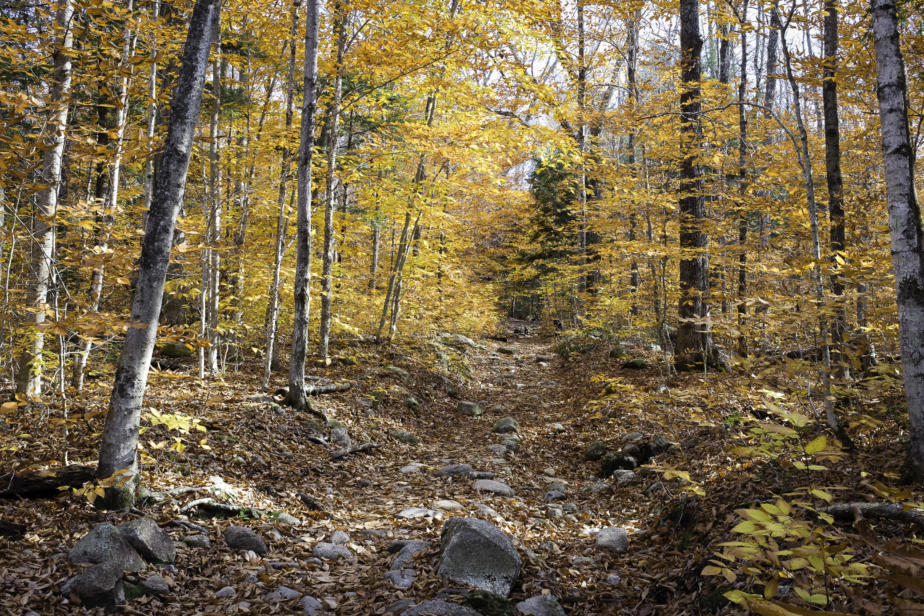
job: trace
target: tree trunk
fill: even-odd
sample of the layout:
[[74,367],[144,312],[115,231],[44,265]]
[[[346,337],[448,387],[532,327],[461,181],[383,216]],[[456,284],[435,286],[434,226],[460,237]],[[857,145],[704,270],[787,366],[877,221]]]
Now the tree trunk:
[[841,170],[839,122],[837,103],[837,65],[838,31],[837,0],[825,0],[823,77],[822,88],[825,146],[826,179],[827,183],[830,224],[829,236],[833,262],[830,282],[835,304],[831,327],[832,340],[835,350],[832,360],[835,366],[835,374],[849,378],[849,368],[844,351],[844,345],[847,326],[845,301],[843,297],[844,285],[840,275],[838,258],[846,259],[845,213],[843,199],[843,184]]
[[321,309],[319,339],[319,353],[323,361],[328,361],[330,329],[332,313],[332,278],[334,221],[333,217],[335,208],[334,189],[336,158],[339,139],[339,121],[342,90],[343,61],[346,44],[346,27],[348,16],[348,10],[344,2],[336,2],[333,9],[336,20],[335,30],[336,44],[336,57],[333,98],[330,105],[328,116],[327,162],[325,184],[325,217],[323,251]]
[[908,126],[908,100],[904,63],[901,52],[894,0],[871,0],[872,24],[876,55],[879,109],[881,125],[893,265],[896,286],[903,373],[911,429],[909,454],[906,467],[910,478],[918,482],[924,481],[924,232],[914,184],[914,153]]
[[706,361],[711,348],[711,336],[706,299],[708,272],[707,252],[708,238],[705,231],[705,205],[700,168],[697,162],[701,148],[701,52],[703,43],[699,28],[699,0],[681,0],[680,9],[681,26],[680,31],[682,88],[680,97],[682,150],[684,156],[681,167],[680,197],[679,201],[680,221],[679,242],[682,256],[679,264],[680,274],[679,324],[676,349],[678,365],[694,365]]
[[218,332],[219,314],[220,257],[219,244],[221,240],[222,209],[223,205],[221,192],[222,172],[220,164],[219,145],[220,137],[219,120],[221,104],[221,81],[222,63],[220,51],[220,40],[216,40],[216,56],[213,62],[212,93],[213,97],[210,121],[209,174],[207,224],[207,246],[203,285],[207,297],[205,313],[207,324],[208,345],[207,350],[207,363],[209,372],[214,375],[219,373],[218,357],[220,344],[220,336]]
[[307,405],[305,390],[305,362],[307,353],[308,333],[310,311],[311,209],[312,189],[311,182],[315,119],[317,104],[317,83],[318,29],[320,5],[319,0],[306,0],[306,20],[303,103],[301,115],[301,127],[297,169],[297,257],[294,287],[294,305],[292,349],[289,370],[289,389],[286,400],[287,404],[300,409]]
[[97,476],[107,487],[101,506],[114,509],[130,507],[134,501],[134,492],[139,480],[139,468],[137,454],[141,407],[154,345],[177,213],[182,200],[195,128],[201,105],[202,93],[212,40],[218,27],[219,0],[197,0],[191,18],[178,81],[172,99],[168,132],[160,164],[154,180],[152,208],[149,213],[132,304],[131,320],[118,364],[102,439]]
[[738,112],[739,128],[738,151],[739,198],[738,217],[738,242],[739,246],[738,265],[737,311],[738,323],[738,353],[743,356],[747,356],[748,352],[747,337],[744,332],[747,312],[746,296],[747,290],[747,248],[748,220],[746,208],[748,186],[747,167],[747,119],[744,101],[747,89],[747,61],[748,57],[747,38],[747,17],[748,1],[745,0],[738,14],[740,25],[740,71],[738,89]]
[[[267,307],[263,389],[268,389],[273,367],[274,358],[278,353],[277,333],[279,306],[279,292],[281,265],[284,251],[287,219],[286,196],[290,173],[291,153],[286,142],[283,146],[277,203],[278,213],[274,257],[273,276],[270,288],[270,300]],[[293,3],[291,14],[291,21],[289,37],[289,57],[286,87],[285,110],[285,132],[287,136],[293,123],[297,24],[298,20],[298,5]]]
[[52,266],[56,236],[55,219],[58,207],[58,196],[62,175],[62,166],[68,119],[68,108],[72,77],[70,52],[73,46],[72,18],[74,10],[71,0],[59,0],[56,12],[56,26],[58,30],[58,48],[55,53],[54,67],[48,101],[50,112],[48,124],[51,134],[47,141],[43,162],[42,181],[46,186],[37,197],[32,226],[31,271],[32,283],[29,295],[32,326],[28,332],[27,348],[20,357],[18,364],[17,392],[29,396],[40,396],[42,392],[42,355],[44,347],[44,334],[41,328],[45,321],[47,297],[52,275]]

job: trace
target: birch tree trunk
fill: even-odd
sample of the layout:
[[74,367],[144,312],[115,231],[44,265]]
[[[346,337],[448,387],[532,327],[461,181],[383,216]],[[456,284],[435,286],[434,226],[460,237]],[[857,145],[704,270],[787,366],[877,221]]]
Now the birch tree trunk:
[[265,391],[268,387],[272,373],[274,357],[278,354],[277,337],[279,306],[279,290],[281,267],[285,244],[286,224],[288,219],[286,210],[287,190],[290,176],[291,162],[291,153],[288,147],[288,136],[293,122],[295,77],[296,42],[299,2],[294,2],[292,7],[289,40],[289,57],[286,87],[285,110],[285,131],[286,139],[283,146],[277,202],[278,211],[275,244],[273,275],[270,291],[270,300],[267,307],[264,370],[262,386]]
[[178,81],[172,98],[169,127],[160,164],[154,179],[152,208],[149,212],[131,310],[131,325],[128,329],[118,364],[102,439],[97,476],[106,488],[105,496],[97,502],[103,508],[120,509],[132,506],[140,472],[137,453],[141,408],[154,345],[178,209],[183,197],[191,149],[201,105],[202,94],[211,43],[219,24],[219,0],[197,0],[191,18]]
[[[221,192],[222,175],[218,145],[220,140],[219,119],[221,104],[221,77],[222,63],[220,51],[217,51],[213,64],[212,90],[213,102],[210,119],[209,175],[208,198],[209,208],[206,213],[207,225],[206,239],[207,243],[203,272],[202,290],[206,297],[204,316],[207,327],[208,346],[206,350],[200,346],[200,352],[205,351],[208,370],[213,376],[219,372],[218,358],[220,339],[218,331],[219,311],[220,253],[218,248],[221,238],[222,199]],[[220,33],[216,41],[216,49],[220,49]]]
[[896,286],[903,373],[911,429],[909,453],[906,468],[911,479],[917,482],[924,481],[924,231],[914,183],[914,151],[909,134],[907,91],[904,62],[901,52],[894,0],[871,0],[872,26],[875,46],[879,103],[893,264]]
[[332,277],[333,249],[333,217],[335,208],[334,191],[334,181],[337,151],[339,139],[339,125],[342,90],[343,61],[346,44],[346,27],[348,16],[348,9],[343,2],[336,2],[334,6],[336,49],[336,57],[333,98],[330,104],[328,119],[327,164],[325,183],[325,217],[323,247],[322,284],[319,341],[319,353],[323,361],[327,362],[329,358],[329,342],[332,311]]
[[699,0],[680,0],[681,92],[680,98],[682,151],[684,156],[681,167],[680,197],[679,201],[680,225],[679,239],[681,252],[680,275],[679,323],[676,352],[678,366],[691,366],[704,363],[711,346],[711,333],[708,321],[708,305],[706,301],[708,274],[708,262],[706,254],[708,239],[705,230],[705,206],[700,167],[696,161],[700,154],[702,136],[701,117],[701,54],[703,42],[699,27]]
[[40,396],[42,392],[42,355],[44,348],[44,334],[40,327],[45,322],[48,291],[50,286],[56,234],[55,221],[58,205],[58,195],[62,174],[62,163],[67,131],[69,98],[72,77],[70,52],[73,46],[72,18],[74,10],[71,0],[59,0],[55,19],[58,38],[58,47],[55,53],[52,80],[48,96],[50,114],[48,123],[51,134],[47,142],[43,161],[42,180],[47,187],[38,194],[32,223],[31,270],[32,283],[29,295],[32,325],[27,335],[27,346],[18,361],[17,392],[29,396]]
[[294,287],[294,307],[292,347],[289,370],[289,387],[286,403],[300,409],[307,405],[305,386],[305,361],[307,353],[308,332],[310,311],[310,267],[312,240],[311,235],[311,179],[315,118],[317,106],[317,83],[318,29],[320,0],[306,0],[306,20],[303,105],[301,115],[301,130],[297,169],[297,257]]

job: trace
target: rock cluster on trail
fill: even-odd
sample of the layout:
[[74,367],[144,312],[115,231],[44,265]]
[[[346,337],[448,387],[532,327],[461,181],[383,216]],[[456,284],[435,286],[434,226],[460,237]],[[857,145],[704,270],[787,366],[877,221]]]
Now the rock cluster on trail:
[[486,521],[475,518],[456,517],[449,520],[444,524],[441,537],[441,554],[438,570],[440,576],[456,582],[464,583],[506,597],[519,574],[521,567],[520,557],[510,540],[501,530]]
[[[600,460],[601,464],[599,476],[605,478],[612,476],[620,471],[632,471],[641,466],[649,463],[655,457],[677,447],[678,446],[660,434],[647,439],[640,431],[627,433],[622,439],[618,449],[609,449],[603,441],[594,441],[588,444],[584,453],[584,459],[588,461]],[[628,483],[633,479],[620,474],[620,486]]]
[[[149,518],[138,518],[116,526],[107,522],[99,524],[77,542],[68,553],[68,560],[73,563],[92,563],[96,565],[68,580],[62,588],[64,595],[76,594],[85,607],[103,607],[109,610],[125,601],[125,588],[122,577],[124,573],[134,573],[144,570],[147,563],[172,564],[175,559],[175,544],[168,534]],[[151,575],[141,583],[142,590],[155,594],[166,594],[170,588],[160,575]]]

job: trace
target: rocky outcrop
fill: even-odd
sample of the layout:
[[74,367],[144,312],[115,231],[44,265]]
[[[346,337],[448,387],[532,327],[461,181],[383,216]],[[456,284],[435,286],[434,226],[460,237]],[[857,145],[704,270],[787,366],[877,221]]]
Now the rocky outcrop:
[[444,525],[441,538],[441,554],[438,570],[440,576],[456,582],[464,583],[503,596],[507,596],[521,569],[521,560],[510,539],[494,525],[476,518],[456,517],[447,521]]

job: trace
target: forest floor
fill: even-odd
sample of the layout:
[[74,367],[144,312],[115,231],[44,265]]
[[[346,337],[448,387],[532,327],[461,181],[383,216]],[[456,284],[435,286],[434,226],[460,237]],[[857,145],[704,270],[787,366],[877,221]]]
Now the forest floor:
[[[318,382],[354,381],[352,390],[313,398],[314,408],[348,430],[354,443],[375,442],[378,447],[332,460],[327,427],[315,416],[282,407],[259,393],[255,365],[203,383],[193,369],[153,371],[145,406],[161,415],[146,413],[144,484],[156,497],[140,501],[136,512],[108,513],[95,510],[82,493],[68,492],[52,500],[0,500],[0,519],[27,525],[25,537],[0,539],[0,613],[74,614],[82,610],[60,593],[61,585],[82,567],[67,562],[66,551],[99,521],[119,522],[144,514],[156,520],[178,541],[194,533],[185,521],[207,528],[210,547],[179,547],[175,568],[160,571],[171,586],[169,595],[131,599],[122,609],[129,614],[302,613],[302,594],[318,598],[327,613],[342,615],[386,614],[389,607],[442,596],[452,598],[458,586],[436,575],[441,524],[453,515],[485,518],[511,536],[525,565],[511,596],[515,600],[550,591],[571,615],[735,613],[721,593],[736,587],[760,594],[762,584],[700,574],[740,520],[735,511],[795,491],[826,486],[838,502],[922,498],[898,487],[899,444],[894,437],[899,381],[885,377],[877,381],[875,426],[856,429],[860,451],[815,474],[793,470],[789,460],[806,456],[804,444],[823,431],[810,425],[795,454],[782,446],[759,459],[731,455],[733,448],[755,443],[752,428],[766,417],[764,401],[812,415],[811,399],[787,407],[771,385],[795,397],[798,375],[715,374],[670,374],[658,349],[639,343],[619,346],[590,340],[509,336],[506,341],[448,338],[382,353],[378,347],[358,345],[344,351],[329,368],[311,367]],[[69,404],[66,437],[61,406],[24,408],[7,416],[0,437],[0,468],[22,472],[62,463],[66,450],[70,463],[93,464],[111,379],[105,375]],[[587,446],[597,440],[616,451],[633,431],[645,438],[665,437],[672,447],[623,482],[598,477],[601,462],[584,459]],[[888,598],[905,591],[882,580],[859,590],[831,581],[829,609],[874,614],[891,613]],[[387,548],[396,539],[425,539],[431,546],[414,559],[418,578],[408,590],[397,590],[384,578],[394,557]],[[469,464],[476,471],[488,471],[515,491],[513,498],[475,492],[471,478],[435,476],[447,464]],[[183,506],[219,491],[226,502],[260,509],[264,516],[198,517]],[[270,549],[264,557],[230,550],[220,537],[230,524],[248,525],[266,539]],[[352,559],[316,560],[312,549],[337,531],[346,531]],[[878,539],[919,543],[922,529],[887,519],[873,524]],[[619,555],[595,547],[595,531],[617,525],[629,532],[629,550]],[[518,420],[521,440],[517,452],[498,453],[504,435],[491,433],[496,420],[507,415]],[[478,402],[485,411],[481,417],[466,417],[457,410],[459,400]],[[421,517],[403,520],[397,514],[414,506],[430,511]],[[867,560],[880,549],[867,540],[858,557]],[[298,592],[283,601],[272,595],[281,585]],[[206,428],[182,432],[184,416]],[[403,443],[397,429],[414,434],[420,443]],[[546,501],[552,483],[565,494]],[[233,597],[215,597],[226,585],[234,589]],[[299,518],[301,524],[286,524],[280,512]]]

